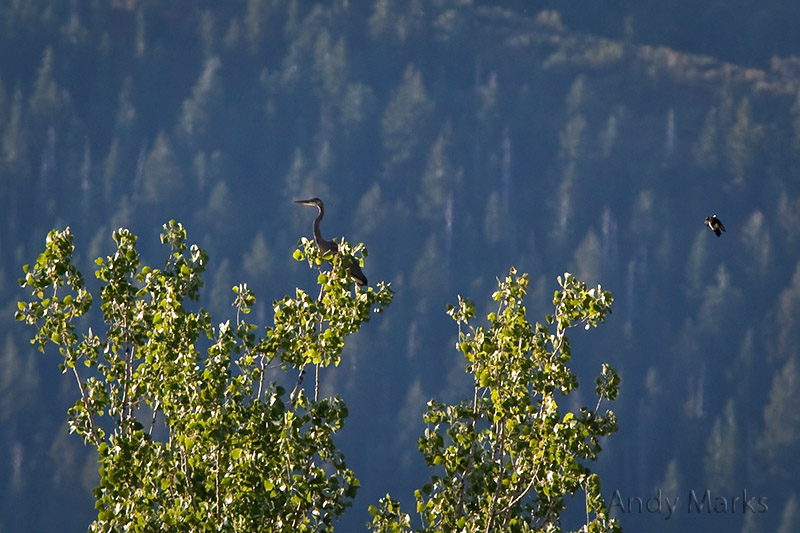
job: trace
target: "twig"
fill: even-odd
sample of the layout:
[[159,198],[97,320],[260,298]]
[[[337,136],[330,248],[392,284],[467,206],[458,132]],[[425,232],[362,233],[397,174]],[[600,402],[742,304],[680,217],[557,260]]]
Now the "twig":
[[291,406],[294,407],[299,396],[300,388],[303,382],[305,373],[305,369],[306,365],[304,365],[298,377],[298,379],[290,397]]
[[130,374],[132,356],[130,344],[125,349],[125,370],[123,384],[123,394],[121,410],[121,431],[123,439],[126,436],[128,421],[131,415],[129,404],[129,398],[128,398]]
[[156,423],[158,410],[160,407],[160,399],[156,399],[156,401],[153,407],[153,414],[151,424],[149,431],[149,434],[152,435],[153,430]]
[[503,455],[505,424],[506,419],[504,416],[499,422],[500,427],[498,445],[494,453],[494,460],[499,463],[499,469],[495,492],[492,497],[489,519],[485,531],[486,533],[490,533],[493,529],[496,513],[497,502],[500,496],[504,474]]
[[477,438],[476,429],[479,416],[478,411],[478,392],[479,386],[477,383],[474,388],[471,429],[470,449],[467,461],[467,465],[464,471],[465,473],[461,480],[461,485],[458,504],[458,510],[459,514],[463,513],[464,500],[466,499],[466,474],[472,471],[474,460],[474,449]]
[[[99,436],[97,434],[93,418],[93,414],[90,407],[89,402],[82,380],[81,380],[77,369],[77,365],[73,361],[72,369],[78,385],[81,396],[82,402],[87,413],[88,413],[91,439],[95,446],[99,446],[100,442]],[[61,340],[64,347],[68,352],[72,351],[69,347],[66,337],[66,333],[62,330]]]
[[99,437],[97,435],[95,425],[93,419],[93,414],[90,408],[88,399],[82,382],[77,371],[77,367],[73,363],[72,367],[81,395],[82,401],[89,417],[90,433],[93,443],[97,447],[100,443]]
[[318,362],[315,366],[315,384],[314,401],[317,402],[319,397],[320,374],[320,366],[321,366]]
[[259,386],[258,390],[257,401],[261,400],[265,379],[265,369],[264,360],[265,356],[262,352],[259,363],[260,375]]

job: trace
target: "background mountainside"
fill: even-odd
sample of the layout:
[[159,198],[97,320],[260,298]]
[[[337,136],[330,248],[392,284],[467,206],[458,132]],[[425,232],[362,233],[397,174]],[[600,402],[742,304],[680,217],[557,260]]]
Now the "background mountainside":
[[[658,490],[685,503],[689,491],[768,497],[769,512],[665,516],[635,513],[619,517],[630,530],[798,531],[797,487],[800,435],[798,350],[800,333],[800,40],[795,36],[800,8],[783,3],[655,2],[502,2],[459,0],[340,0],[315,4],[290,0],[206,1],[121,0],[76,2],[2,0],[0,6],[0,397],[1,406],[0,531],[40,531],[57,519],[65,531],[82,530],[92,519],[96,465],[78,438],[66,434],[65,413],[75,396],[73,383],[57,373],[55,358],[40,356],[27,342],[28,329],[13,323],[21,265],[35,260],[49,229],[70,225],[76,235],[78,264],[92,285],[93,259],[112,250],[111,232],[121,225],[133,229],[145,260],[160,264],[164,253],[157,238],[162,222],[177,219],[212,257],[201,302],[219,322],[231,317],[232,285],[245,281],[257,291],[260,322],[269,321],[271,300],[314,282],[314,275],[290,257],[299,236],[309,235],[313,211],[291,201],[317,195],[327,202],[323,234],[366,244],[370,254],[364,271],[371,281],[388,280],[398,295],[390,309],[351,339],[340,368],[323,376],[322,386],[343,396],[352,413],[339,442],[363,486],[354,506],[340,522],[346,532],[368,521],[366,507],[388,491],[409,506],[413,489],[428,479],[416,448],[424,405],[432,396],[453,402],[469,394],[462,361],[452,346],[457,330],[443,310],[462,293],[487,311],[495,280],[513,266],[532,275],[529,316],[540,321],[549,310],[556,276],[566,271],[615,293],[614,314],[602,328],[574,338],[574,362],[583,380],[584,401],[591,401],[592,377],[608,361],[622,374],[622,393],[614,405],[621,431],[608,440],[598,465],[605,493],[648,498]],[[729,229],[718,240],[701,222],[715,211]]]

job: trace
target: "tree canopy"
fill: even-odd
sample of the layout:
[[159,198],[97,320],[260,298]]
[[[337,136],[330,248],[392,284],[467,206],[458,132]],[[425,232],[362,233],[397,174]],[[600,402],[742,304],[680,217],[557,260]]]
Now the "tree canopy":
[[[208,255],[198,246],[186,244],[186,229],[173,220],[162,228],[161,242],[170,248],[163,269],[143,265],[136,249],[137,237],[124,227],[112,233],[117,252],[96,260],[101,319],[79,335],[75,323],[89,317],[94,298],[73,263],[74,243],[70,229],[51,231],[35,265],[25,265],[21,285],[31,291],[32,300],[19,302],[17,319],[37,327],[32,342],[43,352],[52,343],[64,359],[59,368],[74,375],[80,396],[68,412],[70,429],[97,450],[100,478],[94,493],[98,515],[90,530],[284,531],[332,530],[337,517],[352,503],[360,483],[332,439],[343,428],[348,411],[341,396],[320,397],[320,369],[340,363],[345,338],[391,303],[394,292],[383,282],[365,289],[353,288],[347,264],[367,256],[365,248],[340,242],[329,271],[319,270],[317,298],[302,289],[273,303],[273,324],[262,329],[246,320],[257,299],[246,283],[233,286],[236,320],[213,325],[209,312],[187,308],[198,299]],[[590,289],[566,272],[554,297],[555,313],[546,317],[547,325],[529,324],[522,301],[530,280],[512,269],[493,296],[500,308],[487,316],[490,326],[461,331],[475,316],[475,304],[465,298],[447,311],[459,324],[458,348],[468,361],[467,371],[475,380],[473,400],[450,406],[432,399],[423,418],[428,426],[418,444],[428,466],[445,470],[415,492],[423,531],[558,531],[566,496],[584,490],[588,531],[620,531],[601,498],[599,478],[582,461],[597,459],[599,439],[617,430],[613,412],[599,412],[602,399],[616,399],[620,378],[604,363],[596,388],[597,406],[560,414],[557,402],[579,386],[568,366],[572,353],[566,331],[573,325],[597,326],[610,311],[611,294],[600,287]],[[388,496],[370,510],[376,531],[409,530],[410,520]],[[315,268],[326,259],[311,240],[303,239],[293,256]],[[293,370],[298,377],[291,394],[277,379],[267,380],[279,370],[283,376]],[[313,388],[304,380],[307,368],[316,369]]]

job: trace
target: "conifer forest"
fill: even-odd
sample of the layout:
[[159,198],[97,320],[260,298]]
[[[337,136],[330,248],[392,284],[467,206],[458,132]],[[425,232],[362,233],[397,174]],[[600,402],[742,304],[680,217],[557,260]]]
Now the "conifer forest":
[[[306,394],[340,397],[347,407],[332,441],[354,477],[353,496],[329,526],[339,531],[366,531],[380,499],[388,493],[420,528],[415,491],[430,478],[424,441],[436,406],[474,399],[458,306],[464,297],[475,301],[476,326],[499,306],[491,295],[511,272],[524,273],[526,320],[546,324],[555,293],[572,278],[613,293],[613,303],[601,327],[571,329],[571,367],[581,386],[558,400],[566,411],[595,406],[594,378],[609,364],[619,376],[619,395],[600,409],[612,409],[617,431],[598,432],[600,453],[584,463],[599,477],[605,506],[624,531],[800,532],[800,119],[800,4],[789,2],[671,1],[313,0],[0,0],[0,422],[0,531],[84,531],[99,517],[95,504],[100,478],[97,452],[70,429],[68,412],[81,394],[69,368],[60,368],[57,347],[38,352],[33,329],[14,320],[31,290],[19,287],[54,229],[74,235],[73,265],[83,273],[87,289],[98,293],[116,243],[130,231],[143,264],[163,266],[166,251],[158,238],[174,219],[206,254],[202,286],[186,309],[211,313],[213,326],[242,319],[271,328],[285,296],[307,290],[313,302],[329,268],[310,246],[316,208],[294,202],[317,197],[325,201],[321,232],[361,258],[368,286],[351,288],[370,298],[334,365],[305,373]],[[582,495],[567,496],[559,527],[575,531],[587,518]],[[74,321],[80,332],[103,323],[98,296],[90,313]],[[277,369],[265,379],[283,381],[286,405],[299,373]],[[712,214],[725,226],[718,237],[713,230]]]

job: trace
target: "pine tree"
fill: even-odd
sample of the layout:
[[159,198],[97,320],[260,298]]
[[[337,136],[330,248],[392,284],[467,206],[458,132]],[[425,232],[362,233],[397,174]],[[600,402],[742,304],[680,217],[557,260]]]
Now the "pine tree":
[[147,155],[142,169],[141,184],[141,199],[148,204],[156,204],[163,203],[171,199],[176,192],[182,191],[184,185],[183,178],[183,173],[169,137],[165,132],[161,131],[157,136],[153,145]]
[[579,279],[584,280],[588,283],[596,284],[601,278],[603,270],[603,255],[599,240],[594,230],[590,229],[573,253],[573,257],[574,265],[573,270]]
[[757,444],[765,470],[774,484],[779,479],[784,482],[796,479],[800,476],[800,468],[794,458],[796,451],[800,445],[800,412],[796,406],[800,405],[800,372],[798,368],[796,356],[792,356],[776,374],[773,379],[768,402],[763,411],[763,433]]
[[422,144],[429,117],[434,107],[433,101],[428,96],[420,71],[410,64],[405,71],[400,85],[392,91],[391,98],[384,112],[382,120],[382,136],[384,146],[388,153],[388,161],[393,162],[402,162],[408,160]]
[[180,138],[191,147],[205,146],[210,140],[212,118],[212,109],[218,108],[222,95],[221,79],[219,72],[222,65],[219,57],[211,56],[206,61],[202,72],[191,91],[191,96],[184,101],[181,108],[181,115],[178,122],[177,133]]
[[725,148],[728,167],[732,174],[735,183],[742,183],[750,172],[756,158],[757,153],[764,135],[764,127],[755,121],[752,115],[749,99],[745,98],[740,103],[735,114],[735,119],[725,138]]
[[791,496],[788,500],[782,512],[781,521],[777,530],[777,533],[792,533],[797,531],[800,526],[800,510],[798,507],[797,496],[793,492]]
[[442,128],[435,142],[430,150],[421,182],[420,190],[417,196],[418,210],[419,215],[424,219],[442,222],[446,211],[445,206],[448,200],[454,193],[463,176],[463,171],[454,164],[450,155],[452,148],[452,124],[448,121]]
[[728,400],[723,415],[716,418],[706,444],[706,455],[704,461],[704,467],[707,486],[714,491],[724,491],[735,485],[738,467],[740,463],[737,444],[741,440],[737,426],[735,405],[733,400]]
[[775,312],[775,323],[777,327],[776,341],[777,357],[782,362],[796,353],[796,347],[800,341],[800,325],[795,318],[800,312],[800,262],[798,262],[788,287],[783,290],[778,297],[777,308]]

